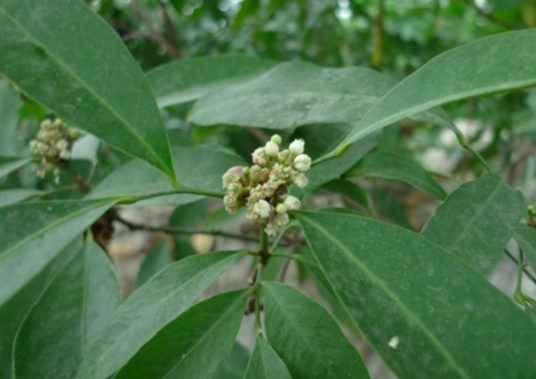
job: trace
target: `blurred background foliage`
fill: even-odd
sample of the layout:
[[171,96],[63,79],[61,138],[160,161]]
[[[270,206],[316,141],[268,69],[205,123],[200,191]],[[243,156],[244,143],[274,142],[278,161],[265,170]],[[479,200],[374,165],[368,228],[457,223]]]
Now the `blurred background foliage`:
[[[363,66],[375,69],[397,80],[401,80],[438,54],[474,40],[499,33],[536,26],[536,0],[216,0],[86,0],[87,4],[115,29],[144,71],[178,60],[232,53],[239,53],[279,62],[301,60],[329,67]],[[506,94],[498,94],[449,104],[445,108],[472,144],[497,169],[503,173],[509,184],[522,189],[526,197],[533,197],[536,160],[533,156],[533,145],[536,134],[536,89],[528,89]],[[464,151],[450,132],[433,125],[407,121],[385,128],[376,150],[393,151],[415,158],[429,171],[464,180],[477,176],[483,170],[478,162]],[[172,145],[209,145],[233,150],[249,160],[249,153],[272,131],[219,125],[200,127],[187,122],[186,118],[192,103],[162,109]],[[25,156],[29,154],[28,143],[36,134],[39,122],[49,115],[43,107],[18,95],[6,82],[0,82],[0,117],[12,120],[4,123],[0,156]],[[68,174],[56,185],[52,175],[39,180],[28,166],[0,180],[0,190],[16,187],[34,188],[38,190],[65,189],[60,196],[66,197],[75,184]],[[112,170],[131,159],[102,145],[98,151],[99,166],[86,169],[93,185]],[[71,196],[83,196],[73,189]],[[291,138],[292,130],[283,135]],[[11,109],[19,109],[14,117]]]

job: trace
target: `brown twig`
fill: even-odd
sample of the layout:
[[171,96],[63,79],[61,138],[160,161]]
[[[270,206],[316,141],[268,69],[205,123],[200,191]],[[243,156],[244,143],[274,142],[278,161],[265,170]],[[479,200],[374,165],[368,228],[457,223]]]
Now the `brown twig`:
[[484,17],[490,21],[506,29],[512,30],[516,30],[519,29],[518,27],[505,21],[501,20],[497,18],[491,14],[485,11],[481,8],[477,6],[473,0],[465,0],[466,3]]
[[115,218],[117,221],[125,225],[132,231],[140,230],[154,232],[163,232],[169,234],[185,234],[187,235],[200,234],[218,236],[228,238],[238,239],[246,241],[257,242],[258,238],[256,237],[224,232],[219,230],[203,230],[182,228],[164,227],[153,227],[146,225],[136,224],[124,219],[117,214]]
[[149,31],[150,35],[149,34],[150,39],[158,44],[174,59],[179,59],[180,55],[176,49],[162,34],[145,16],[138,8],[135,0],[132,0],[132,11],[135,17],[145,24]]

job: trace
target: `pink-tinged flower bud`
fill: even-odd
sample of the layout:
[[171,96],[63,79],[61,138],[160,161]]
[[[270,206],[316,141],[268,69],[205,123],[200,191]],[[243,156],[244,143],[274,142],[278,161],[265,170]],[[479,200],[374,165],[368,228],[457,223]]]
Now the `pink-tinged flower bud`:
[[294,161],[294,165],[296,169],[302,172],[307,172],[311,167],[311,159],[308,155],[304,154],[301,154],[296,157]]
[[303,154],[305,142],[304,143],[303,139],[296,139],[290,144],[289,149],[293,154],[298,155]]
[[241,175],[243,174],[244,166],[234,166],[227,170],[226,173],[236,174]]

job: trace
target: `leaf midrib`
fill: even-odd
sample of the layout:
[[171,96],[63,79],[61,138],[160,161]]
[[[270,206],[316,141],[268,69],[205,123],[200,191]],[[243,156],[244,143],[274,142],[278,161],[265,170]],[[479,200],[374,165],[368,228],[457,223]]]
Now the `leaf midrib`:
[[[53,60],[76,80],[90,93],[106,108],[126,127],[126,129],[131,131],[131,132],[142,145],[146,147],[153,157],[161,164],[162,164],[162,168],[168,167],[162,159],[142,137],[138,134],[136,132],[124,118],[112,108],[108,104],[103,98],[99,95],[67,65],[58,57],[48,49],[46,48],[47,44],[44,44],[24,27],[5,10],[5,8],[0,5],[0,11],[17,27],[24,33],[30,37],[35,43],[43,48],[47,53],[49,57]],[[118,148],[114,143],[113,145]],[[121,147],[120,150],[124,150]]]
[[[442,344],[428,329],[424,323],[399,299],[397,295],[390,290],[383,281],[374,274],[358,259],[351,252],[345,245],[340,242],[318,223],[310,218],[302,215],[303,218],[307,218],[307,222],[319,230],[319,232],[325,235],[330,241],[341,249],[346,255],[350,257],[362,271],[367,275],[401,308],[417,324],[432,343],[439,351],[458,373],[465,379],[471,379],[471,377],[459,366],[455,360]],[[320,269],[322,270],[333,289],[338,295],[338,292],[333,285],[330,278],[325,272],[321,264],[319,264]],[[353,321],[355,319],[350,313],[345,304],[341,301],[345,310]],[[310,245],[312,251],[314,252],[314,248]]]

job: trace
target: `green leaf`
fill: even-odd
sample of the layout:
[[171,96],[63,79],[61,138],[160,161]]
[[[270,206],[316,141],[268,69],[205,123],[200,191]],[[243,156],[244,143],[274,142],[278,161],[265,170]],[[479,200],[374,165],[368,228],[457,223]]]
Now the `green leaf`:
[[41,295],[44,290],[54,278],[56,274],[60,271],[80,249],[83,241],[77,240],[66,248],[61,250],[53,260],[41,270],[41,272],[25,283],[25,286],[0,307],[0,377],[8,379],[12,378],[13,359],[13,348],[15,341],[16,334],[29,311],[35,302]]
[[115,375],[113,379],[155,379],[162,378],[169,379],[174,378],[203,379],[213,377],[221,364],[230,352],[241,324],[247,299],[251,292],[249,288],[231,292],[220,294],[201,302],[179,316],[164,327],[136,353],[134,357]]
[[428,221],[421,232],[422,236],[460,257],[480,272],[485,273],[492,269],[498,262],[505,246],[511,237],[514,230],[524,212],[524,205],[521,196],[505,184],[502,179],[496,175],[488,174],[479,179],[464,184],[455,191],[437,208],[435,213]]
[[284,363],[267,341],[263,338],[257,337],[255,347],[245,375],[243,379],[292,379],[288,370]]
[[380,222],[370,218],[323,213],[295,212],[313,252],[333,289],[370,343],[399,378],[429,378],[530,378],[536,370],[536,363],[530,348],[536,339],[536,330],[532,321],[507,297],[490,284],[485,278],[444,249],[413,232]]
[[31,158],[4,157],[0,157],[0,178],[14,171],[23,166],[31,161]]
[[323,185],[321,188],[334,193],[344,196],[362,206],[366,210],[370,213],[370,206],[367,193],[357,184],[347,180],[339,179],[335,179]]
[[17,126],[19,118],[18,111],[22,103],[17,93],[9,86],[4,81],[0,80],[0,121],[2,136],[0,140],[0,156],[13,156],[18,154],[16,140],[16,136]]
[[295,196],[300,197],[307,192],[310,192],[335,179],[339,179],[345,172],[353,166],[365,155],[376,146],[376,138],[372,135],[371,137],[363,140],[351,147],[347,153],[340,157],[324,162],[313,167],[307,173],[308,183],[306,187],[302,189],[298,188],[294,188],[291,193]]
[[27,189],[9,189],[7,190],[0,191],[0,207],[6,206],[12,204],[17,203],[30,198],[39,194],[40,192],[35,190]]
[[265,301],[265,325],[267,337],[271,345],[287,366],[290,373],[294,379],[311,379],[369,378],[368,373],[358,353],[346,338],[338,325],[323,307],[296,289],[284,284],[271,282],[263,284]]
[[346,173],[344,177],[360,177],[375,178],[399,180],[417,189],[426,193],[439,200],[443,200],[447,195],[443,189],[432,177],[432,176],[413,160],[402,155],[388,152],[378,152],[366,156]]
[[135,288],[139,288],[158,272],[162,270],[166,266],[172,262],[170,254],[170,249],[167,237],[164,237],[149,253],[145,258],[142,263],[136,281]]
[[524,30],[500,34],[485,38],[448,51],[436,57],[398,84],[374,105],[337,149],[340,153],[347,146],[388,125],[436,106],[466,98],[536,85],[536,65],[534,65],[534,51],[536,51],[536,30]]
[[226,85],[243,82],[260,75],[275,66],[275,62],[258,59],[251,56],[234,54],[215,56],[182,60],[161,66],[148,72],[147,77],[152,87],[159,106],[164,107],[199,99],[210,91],[218,89]]
[[31,202],[15,204],[0,208],[0,220],[3,220],[2,231],[0,235],[0,276],[4,284],[0,288],[0,307],[19,291],[23,290],[28,281],[39,274],[62,250],[76,238],[81,238],[81,233],[112,206],[116,200],[102,199],[89,201],[67,201]]
[[[305,62],[289,62],[277,66],[263,75],[246,83],[223,87],[207,94],[196,103],[189,118],[192,122],[203,125],[225,124],[260,127],[272,129],[281,129],[292,128],[307,124],[355,122],[362,118],[375,103],[397,83],[393,80],[377,72],[359,67],[335,68],[324,68]],[[417,118],[451,125],[447,116],[438,109]]]
[[81,362],[96,333],[102,329],[108,319],[121,303],[121,292],[113,266],[106,255],[93,241],[89,241],[82,249],[58,275],[44,293],[25,319],[17,335],[14,353],[15,365],[15,379],[40,378],[70,379],[75,377]]
[[243,379],[250,357],[249,358],[249,353],[245,347],[236,341],[229,356],[226,360],[221,366],[214,378],[215,379]]
[[0,33],[3,37],[0,41],[0,72],[13,81],[29,97],[42,104],[66,121],[91,133],[117,149],[147,162],[163,171],[172,182],[176,182],[167,134],[147,79],[114,30],[102,19],[81,1],[59,0],[49,3],[41,3],[0,0]]
[[[180,194],[181,190],[186,191],[185,187],[223,195],[222,176],[231,166],[246,165],[242,158],[235,155],[213,149],[197,147],[178,147],[173,149],[173,158],[177,175],[182,185],[175,189],[162,177],[158,171],[143,162],[135,160],[124,165],[113,172],[108,176],[89,194],[88,198],[99,198],[113,196],[143,197],[147,196],[172,194],[160,199],[160,203],[180,205],[200,199],[199,196]],[[156,200],[147,200],[154,204]]]
[[515,229],[513,237],[518,244],[520,249],[522,249],[524,253],[531,265],[533,269],[536,268],[536,229],[526,225],[518,224]]
[[222,273],[239,260],[247,253],[234,251],[213,253],[189,257],[166,267],[133,293],[114,314],[106,326],[97,337],[94,344],[87,354],[79,374],[78,378],[106,378],[121,368],[146,343],[165,325],[189,308],[203,291]]
[[[208,208],[208,199],[205,198],[189,204],[178,206],[171,215],[168,223],[170,227],[179,228],[194,229],[199,228],[201,224],[205,221]],[[175,252],[175,260],[179,260],[189,256],[197,254],[197,252],[191,244],[189,240],[189,235],[185,234],[175,234],[173,237]]]

